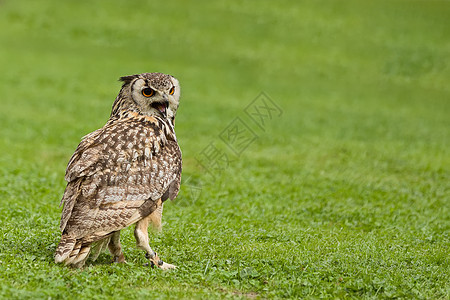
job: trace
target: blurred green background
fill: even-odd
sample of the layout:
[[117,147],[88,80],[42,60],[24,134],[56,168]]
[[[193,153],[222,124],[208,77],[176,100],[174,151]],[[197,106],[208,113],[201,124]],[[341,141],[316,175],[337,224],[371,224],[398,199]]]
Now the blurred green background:
[[[2,107],[0,111],[0,276],[0,296],[5,298],[112,297],[270,297],[389,297],[448,298],[450,143],[450,2],[446,1],[124,1],[6,1],[0,1],[0,86]],[[81,272],[54,265],[51,259],[58,240],[59,202],[65,186],[63,170],[82,136],[104,125],[120,87],[119,76],[156,71],[170,74],[181,80],[182,96],[175,129],[183,152],[183,185],[179,200],[165,205],[165,230],[151,242],[165,260],[181,267],[177,271],[164,273],[145,268],[143,254],[135,248],[131,230],[125,231],[123,237],[128,266],[107,265],[108,255]],[[238,116],[259,136],[239,157],[230,152],[218,135]],[[243,111],[263,91],[283,110],[282,116],[273,116],[262,130]],[[196,160],[211,142],[230,157],[230,165],[212,179]],[[192,195],[192,186],[202,191],[199,195]]]

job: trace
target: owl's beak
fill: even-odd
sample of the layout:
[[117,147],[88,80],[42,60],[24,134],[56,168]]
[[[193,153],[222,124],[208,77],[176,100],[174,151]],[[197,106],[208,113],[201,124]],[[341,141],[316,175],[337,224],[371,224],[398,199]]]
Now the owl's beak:
[[167,117],[167,110],[169,103],[167,100],[166,101],[160,102],[153,102],[151,105],[151,106],[159,111],[165,117]]

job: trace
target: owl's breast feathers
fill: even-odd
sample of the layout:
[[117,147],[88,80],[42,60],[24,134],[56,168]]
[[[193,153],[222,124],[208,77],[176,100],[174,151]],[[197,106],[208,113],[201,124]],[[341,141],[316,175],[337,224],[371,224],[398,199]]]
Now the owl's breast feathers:
[[117,230],[136,222],[136,218],[143,217],[145,207],[154,206],[158,199],[165,200],[169,198],[174,199],[178,194],[181,178],[181,152],[177,142],[174,130],[171,124],[157,117],[144,116],[133,112],[129,112],[123,116],[111,118],[105,126],[85,136],[77,148],[68,165],[65,178],[68,182],[61,204],[64,204],[60,227],[62,231],[91,231],[100,226],[111,223],[109,230]]

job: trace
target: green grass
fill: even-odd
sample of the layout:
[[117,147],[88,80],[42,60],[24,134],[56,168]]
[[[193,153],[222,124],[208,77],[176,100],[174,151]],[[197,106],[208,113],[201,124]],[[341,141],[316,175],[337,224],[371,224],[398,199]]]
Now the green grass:
[[[449,298],[450,116],[450,1],[232,1],[214,2],[82,1],[70,2],[5,0],[0,2],[0,98],[0,297],[5,299],[106,298],[265,298]],[[166,261],[180,266],[176,271],[163,272],[145,267],[144,253],[135,247],[131,228],[122,232],[127,265],[110,265],[107,253],[80,271],[53,264],[53,254],[59,238],[59,202],[65,186],[64,169],[81,137],[105,124],[120,85],[116,80],[123,75],[154,71],[167,72],[180,79],[183,94],[175,128],[183,153],[183,184],[179,199],[165,205],[163,233],[151,237],[151,244]],[[238,116],[259,137],[238,157],[221,141],[220,134]],[[243,111],[263,90],[284,111],[260,128]],[[229,165],[216,173],[214,181],[196,160],[211,143],[229,157]],[[201,189],[199,196],[191,192]]]

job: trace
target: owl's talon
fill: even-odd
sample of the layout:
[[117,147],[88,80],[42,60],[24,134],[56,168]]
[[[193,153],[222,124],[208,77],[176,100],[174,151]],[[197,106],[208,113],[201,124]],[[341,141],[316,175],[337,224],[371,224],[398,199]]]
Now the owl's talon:
[[157,254],[158,253],[154,252],[151,254],[147,252],[145,255],[146,258],[150,260],[153,260],[156,256],[157,258]]
[[160,260],[156,252],[152,251],[154,252],[152,254],[148,253],[146,253],[146,258],[149,259],[152,265],[152,267],[156,265],[158,265],[158,261]]
[[[149,260],[150,265],[153,269],[155,266],[163,270],[174,269],[177,267],[174,265],[163,262],[158,256],[156,252],[153,252],[153,254],[147,253],[146,254],[146,258],[149,259]],[[149,264],[145,264],[148,266]]]
[[112,263],[126,263],[126,261],[124,257],[123,253],[117,256],[114,256]]

